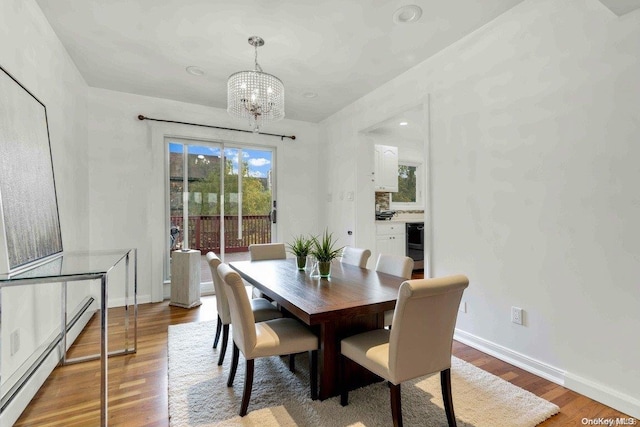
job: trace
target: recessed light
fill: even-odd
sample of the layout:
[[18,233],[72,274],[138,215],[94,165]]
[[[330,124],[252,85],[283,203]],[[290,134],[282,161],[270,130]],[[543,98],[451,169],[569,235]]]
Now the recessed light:
[[205,74],[205,72],[202,68],[195,66],[190,66],[186,67],[186,72],[192,75],[199,76],[201,76]]
[[310,91],[302,94],[303,97],[306,98],[310,99],[315,98],[319,95],[318,94],[314,92],[310,92]]
[[419,20],[422,14],[422,10],[419,6],[415,5],[407,5],[401,7],[394,12],[393,17],[393,21],[396,23],[411,23],[415,22]]
[[401,126],[407,126],[408,124],[408,122],[404,121],[403,121],[398,124]]

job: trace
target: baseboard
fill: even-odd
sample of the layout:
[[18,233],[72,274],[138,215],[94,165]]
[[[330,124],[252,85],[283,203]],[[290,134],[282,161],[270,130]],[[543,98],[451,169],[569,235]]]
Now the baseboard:
[[558,384],[633,417],[640,419],[640,400],[615,390],[607,386],[561,370],[550,365],[541,362],[497,344],[461,330],[455,329],[454,339],[467,345],[557,384]]
[[[109,308],[120,307],[125,307],[125,298],[123,297],[121,298],[109,298],[108,303]],[[138,295],[136,299],[138,304],[143,304],[152,302],[150,295]],[[132,296],[128,298],[128,303],[131,307],[134,303],[134,299]]]
[[[0,414],[0,426],[9,426],[14,424],[43,384],[59,363],[61,356],[61,342],[59,342],[51,352],[45,357],[37,368],[25,382],[7,404]],[[95,300],[93,303],[85,306],[83,311],[78,313],[75,322],[69,328],[67,332],[67,348],[69,348],[95,313]],[[58,334],[58,338],[52,336],[51,340],[60,339]]]
[[529,357],[505,347],[461,330],[456,329],[454,335],[454,339],[467,345],[527,371],[559,385],[565,385],[565,372],[557,368]]
[[617,391],[607,386],[568,372],[566,374],[565,387],[611,407],[617,410],[640,420],[640,400],[631,396]]

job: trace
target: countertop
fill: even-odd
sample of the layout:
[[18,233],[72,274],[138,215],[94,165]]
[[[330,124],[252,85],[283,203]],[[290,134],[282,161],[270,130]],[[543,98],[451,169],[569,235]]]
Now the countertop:
[[407,223],[420,222],[424,222],[424,215],[412,215],[400,215],[392,217],[392,219],[388,220],[375,220],[375,224],[394,223]]

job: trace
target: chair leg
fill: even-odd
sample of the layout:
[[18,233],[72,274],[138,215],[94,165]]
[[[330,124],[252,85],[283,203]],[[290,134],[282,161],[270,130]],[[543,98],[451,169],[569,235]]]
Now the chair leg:
[[339,373],[340,381],[340,387],[341,395],[340,402],[341,406],[348,406],[348,386],[346,364],[346,357],[342,355],[340,357]]
[[213,344],[213,345],[214,350],[217,346],[219,340],[222,327],[222,321],[219,315],[218,315],[217,319],[216,332]]
[[241,407],[239,414],[242,418],[246,415],[251,394],[252,390],[253,377],[254,373],[254,359],[249,359],[251,360],[246,360],[246,367],[245,380],[242,400]]
[[220,366],[223,364],[224,359],[226,352],[228,342],[229,338],[229,325],[227,324],[228,325],[223,325],[222,330],[223,330],[222,335],[222,342],[218,361],[217,365]]
[[457,425],[454,412],[451,389],[451,373],[449,368],[445,370],[441,371],[440,375],[441,379],[441,386],[445,410],[447,418],[448,424],[451,427],[456,427]]
[[239,349],[235,343],[234,341],[233,345],[232,360],[228,378],[227,385],[228,387],[232,387],[236,372],[238,363],[239,355]]
[[390,393],[391,409],[394,427],[403,427],[401,404],[401,384],[391,384],[390,389]]
[[318,396],[317,387],[317,382],[318,376],[317,378],[318,362],[318,354],[317,350],[311,350],[309,356],[309,370],[310,376],[311,398],[313,400],[317,400]]
[[295,354],[290,354],[289,357],[289,368],[290,372],[295,372]]

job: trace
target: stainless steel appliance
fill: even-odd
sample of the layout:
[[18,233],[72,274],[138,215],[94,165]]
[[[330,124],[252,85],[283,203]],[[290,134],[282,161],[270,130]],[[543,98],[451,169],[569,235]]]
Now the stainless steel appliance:
[[397,214],[396,211],[388,210],[386,211],[376,211],[376,220],[391,220],[391,218]]
[[406,223],[406,256],[411,257],[414,261],[414,270],[424,270],[424,222],[412,222],[410,223]]

